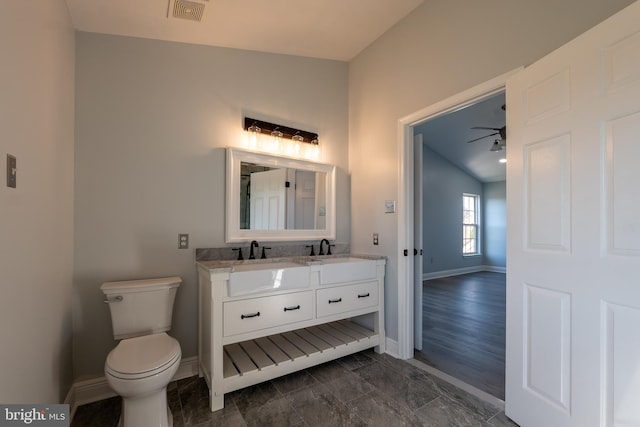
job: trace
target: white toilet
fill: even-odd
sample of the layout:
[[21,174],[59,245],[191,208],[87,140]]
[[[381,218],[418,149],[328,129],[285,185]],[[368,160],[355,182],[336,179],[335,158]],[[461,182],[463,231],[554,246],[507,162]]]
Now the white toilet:
[[181,358],[181,350],[179,342],[165,333],[171,328],[173,305],[177,289],[182,281],[181,277],[168,277],[166,278],[137,280],[103,283],[100,288],[106,296],[106,301],[110,307],[114,338],[122,341],[108,354],[105,364],[105,376],[112,389],[123,398],[119,425],[127,427],[162,426],[173,426],[173,419],[167,403],[167,386],[177,371]]

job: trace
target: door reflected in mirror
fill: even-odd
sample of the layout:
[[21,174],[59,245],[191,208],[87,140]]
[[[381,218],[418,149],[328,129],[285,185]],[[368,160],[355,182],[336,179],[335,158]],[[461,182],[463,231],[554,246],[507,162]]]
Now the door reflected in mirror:
[[290,168],[273,167],[241,161],[240,192],[239,196],[240,204],[240,230],[322,230],[326,228],[326,173]]
[[226,188],[226,242],[245,242],[253,240],[272,241],[294,241],[324,239],[335,239],[336,229],[336,213],[335,184],[336,168],[332,165],[281,156],[277,156],[235,148],[227,148]]

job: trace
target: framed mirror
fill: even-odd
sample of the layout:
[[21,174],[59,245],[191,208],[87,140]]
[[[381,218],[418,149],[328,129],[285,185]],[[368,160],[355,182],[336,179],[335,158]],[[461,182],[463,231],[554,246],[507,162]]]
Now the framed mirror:
[[267,241],[285,241],[326,239],[335,239],[335,166],[291,158],[253,152],[235,148],[227,148],[226,201],[226,242]]

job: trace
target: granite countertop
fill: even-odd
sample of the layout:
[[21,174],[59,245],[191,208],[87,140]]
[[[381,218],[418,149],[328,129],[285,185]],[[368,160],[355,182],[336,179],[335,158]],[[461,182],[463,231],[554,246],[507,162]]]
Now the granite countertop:
[[219,272],[229,272],[233,271],[233,267],[238,265],[255,264],[268,264],[284,262],[291,262],[306,266],[321,265],[324,259],[347,258],[361,258],[365,260],[386,260],[386,256],[361,254],[337,254],[333,255],[311,256],[294,256],[274,258],[247,260],[219,260],[197,261],[196,264],[210,270],[219,270]]

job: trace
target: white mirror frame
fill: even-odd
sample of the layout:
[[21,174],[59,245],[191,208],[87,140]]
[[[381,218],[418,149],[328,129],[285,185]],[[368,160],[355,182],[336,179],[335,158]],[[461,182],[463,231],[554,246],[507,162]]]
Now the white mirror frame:
[[[236,148],[227,148],[226,175],[226,234],[225,239],[226,243],[243,242],[248,242],[252,240],[260,240],[268,242],[283,241],[293,241],[314,240],[326,238],[334,241],[336,232],[335,169],[334,165],[313,162],[309,161],[254,152]],[[293,229],[279,230],[264,230],[240,229],[240,179],[242,162],[262,165],[272,167],[278,167],[326,173],[326,228],[315,230],[310,229],[302,230]]]

